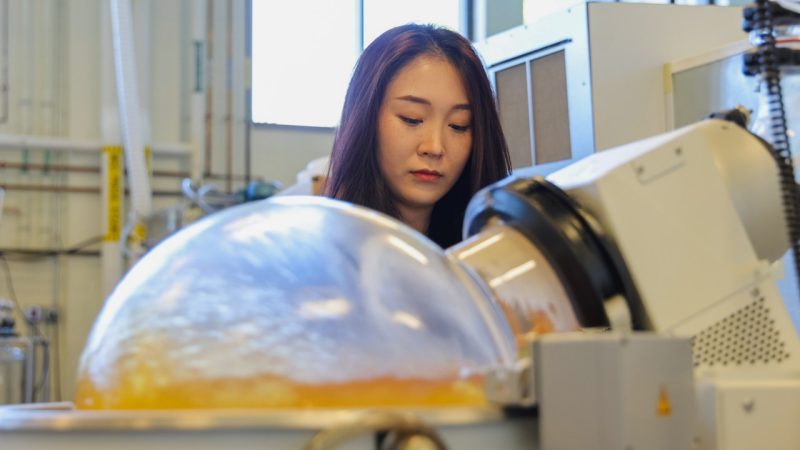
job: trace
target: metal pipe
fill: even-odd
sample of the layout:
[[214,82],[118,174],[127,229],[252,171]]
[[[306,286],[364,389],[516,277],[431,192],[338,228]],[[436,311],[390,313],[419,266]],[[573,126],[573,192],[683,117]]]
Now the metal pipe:
[[61,76],[61,69],[66,67],[65,58],[69,50],[68,41],[68,27],[66,24],[68,19],[63,2],[55,2],[55,31],[54,36],[55,42],[53,59],[56,69],[52,72],[54,93],[53,100],[54,104],[53,129],[53,134],[58,135],[66,134],[65,126],[66,120],[65,106],[68,99],[67,92],[68,77]]
[[212,133],[213,121],[212,111],[213,101],[212,91],[213,81],[213,23],[214,13],[213,0],[207,0],[206,7],[206,69],[205,110],[205,137],[204,141],[205,149],[204,168],[204,177],[212,172]]
[[9,52],[9,0],[3,0],[0,4],[0,17],[2,29],[2,34],[0,34],[0,40],[2,40],[2,47],[0,47],[0,77],[2,77],[2,83],[0,86],[0,96],[3,96],[0,100],[0,125],[9,121],[9,72],[8,68]]
[[132,39],[134,43],[136,68],[139,96],[137,106],[141,119],[141,133],[144,144],[148,145],[152,141],[151,104],[152,89],[151,84],[152,76],[151,72],[152,58],[152,0],[132,2]]
[[[26,135],[0,134],[0,149],[6,148],[17,149],[23,148],[28,149],[61,151],[84,152],[99,154],[100,150],[104,145],[98,141],[90,141],[53,137],[46,137]],[[152,144],[153,156],[176,156],[187,157],[191,156],[189,144],[177,143],[164,143],[160,144]]]
[[0,254],[6,254],[4,255],[12,254],[22,256],[100,256],[100,251],[82,250],[76,251],[61,249],[42,248],[40,249],[16,248],[0,248]]
[[[35,111],[36,99],[38,93],[35,86],[38,49],[38,44],[41,39],[35,28],[38,23],[34,19],[39,11],[40,3],[33,1],[26,1],[19,4],[19,20],[14,20],[15,28],[10,35],[18,37],[11,49],[14,60],[13,64],[19,64],[18,69],[14,70],[18,83],[13,93],[16,98],[16,106],[14,113],[17,117],[13,124],[12,130],[31,135],[36,134],[35,127],[36,122]],[[18,201],[27,207],[23,209],[19,220],[23,226],[18,228],[16,235],[16,242],[25,245],[33,244],[35,233],[33,232],[36,221],[33,205],[34,199],[30,194],[24,193],[19,196]],[[25,162],[30,158],[30,152],[23,147],[21,155]]]
[[17,130],[27,134],[32,134],[31,120],[33,101],[33,90],[31,86],[33,78],[33,74],[34,70],[32,66],[35,59],[30,55],[35,55],[34,50],[34,39],[35,35],[33,27],[33,14],[32,10],[34,2],[21,2],[20,9],[20,19],[17,25],[17,32],[21,38],[17,47],[20,54],[30,56],[22,59],[20,66],[18,79],[20,80],[19,86],[14,90],[20,93],[17,95],[17,108],[15,111],[19,116],[16,126]]
[[225,167],[226,179],[226,187],[225,191],[228,193],[232,192],[232,182],[231,177],[233,170],[233,106],[233,39],[232,35],[233,21],[233,0],[227,0],[226,11],[226,118],[226,163]]
[[[9,191],[36,192],[61,192],[70,193],[99,194],[102,188],[87,186],[47,186],[39,185],[17,184],[12,184],[0,183],[0,188]],[[184,195],[182,191],[158,190],[153,190],[153,196],[172,196],[181,197]],[[129,195],[131,190],[125,189],[123,194]]]
[[72,165],[54,164],[50,165],[46,164],[30,163],[18,163],[14,162],[0,161],[0,169],[18,169],[23,171],[30,170],[40,170],[44,172],[65,172],[88,173],[99,173],[99,167],[91,166],[80,166]]
[[194,44],[195,83],[190,98],[190,131],[188,140],[192,146],[191,167],[192,179],[199,180],[203,174],[203,152],[205,148],[204,133],[204,105],[205,85],[208,81],[204,79],[207,71],[206,66],[204,45],[205,24],[204,9],[202,0],[191,0],[191,37]]
[[21,191],[54,192],[85,193],[99,193],[101,188],[89,187],[84,187],[48,186],[24,184],[11,184],[1,183],[0,187],[8,191]]
[[[63,172],[86,173],[101,173],[101,168],[97,166],[83,166],[77,165],[55,164],[21,163],[0,161],[0,169],[38,170],[45,172]],[[153,177],[178,178],[186,178],[190,177],[190,172],[155,170],[153,172]]]
[[[222,180],[227,179],[228,175],[226,174],[216,174],[212,173],[204,177],[204,179],[209,180]],[[232,180],[239,181],[245,181],[246,177],[243,175],[238,175],[234,174],[230,176]]]
[[251,138],[252,116],[252,0],[246,0],[245,7],[245,73],[245,99],[244,126],[245,130],[244,157],[245,183],[249,184],[251,176]]
[[[69,45],[69,32],[67,7],[61,2],[57,2],[55,6],[55,31],[53,37],[55,41],[53,60],[56,68],[52,75],[54,94],[53,135],[67,135],[68,118],[69,78],[62,75],[68,59]],[[52,392],[55,401],[60,401],[62,397],[62,359],[60,339],[65,327],[60,323],[53,324],[52,334],[52,350],[49,354],[50,360],[50,370],[48,387],[46,391],[47,397]],[[63,286],[64,262],[62,256],[58,255],[52,259],[53,281],[51,307],[57,311],[63,311],[65,307],[64,302],[65,291]],[[64,229],[64,219],[67,203],[64,198],[66,194],[61,192],[51,195],[54,204],[51,210],[55,215],[54,221],[57,231],[53,244],[60,246],[62,233]]]
[[[53,86],[53,108],[52,135],[66,135],[67,111],[69,77],[62,76],[66,65],[69,48],[69,35],[67,7],[61,2],[56,2],[54,13],[54,49],[53,60],[56,68],[51,75]],[[62,357],[59,337],[65,327],[59,322],[52,324],[51,333],[52,351],[48,350],[43,356],[48,363],[49,372],[43,382],[43,395],[40,400],[53,398],[56,402],[62,400]],[[64,261],[59,255],[51,261],[52,267],[53,279],[51,295],[51,307],[56,311],[63,311],[65,307],[64,302],[65,291],[63,283],[64,267]],[[64,218],[67,207],[64,193],[58,193],[51,195],[50,209],[52,222],[57,230],[51,243],[55,245],[61,245],[61,239],[64,229]],[[61,161],[59,157],[55,156],[56,160]]]
[[61,38],[55,34],[57,30],[55,9],[55,2],[36,2],[37,10],[34,16],[34,23],[37,42],[34,48],[35,62],[33,75],[35,95],[35,99],[33,119],[34,123],[33,134],[40,135],[55,135],[56,104],[55,100],[56,94],[56,76],[61,68],[55,65],[59,48],[58,50],[57,41]]

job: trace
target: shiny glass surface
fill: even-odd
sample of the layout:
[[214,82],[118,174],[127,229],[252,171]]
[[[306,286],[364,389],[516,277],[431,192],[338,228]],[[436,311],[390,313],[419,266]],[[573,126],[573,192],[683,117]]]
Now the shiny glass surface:
[[512,335],[501,314],[462,268],[423,235],[382,214],[326,198],[290,196],[237,206],[212,215],[180,231],[152,250],[132,269],[113,292],[97,320],[81,359],[76,404],[79,408],[139,409],[143,408],[334,407],[389,405],[466,405],[483,403],[482,375],[488,367],[510,363],[514,353]]
[[472,237],[448,249],[448,253],[468,267],[481,278],[502,310],[513,332],[520,350],[529,351],[532,347],[525,343],[547,333],[578,331],[580,327],[568,293],[564,289],[555,269],[540,248],[514,228],[501,224],[489,225]]

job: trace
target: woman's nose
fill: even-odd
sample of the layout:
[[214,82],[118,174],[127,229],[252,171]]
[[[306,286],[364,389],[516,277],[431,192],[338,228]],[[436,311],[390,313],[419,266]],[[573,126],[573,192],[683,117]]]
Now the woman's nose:
[[418,147],[417,153],[422,156],[437,158],[441,157],[444,152],[444,146],[442,140],[441,132],[431,130],[425,137]]

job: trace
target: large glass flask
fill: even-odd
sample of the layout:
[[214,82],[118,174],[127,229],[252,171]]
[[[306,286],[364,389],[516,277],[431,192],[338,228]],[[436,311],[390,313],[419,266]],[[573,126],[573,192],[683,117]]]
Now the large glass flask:
[[484,403],[482,375],[488,368],[512,362],[515,352],[512,334],[500,312],[471,277],[439,248],[417,232],[381,214],[366,209],[319,197],[278,197],[242,205],[212,215],[164,241],[137,264],[112,293],[95,324],[80,362],[76,405],[80,408],[126,409],[244,407],[343,407],[417,405],[468,405]]
[[528,342],[546,333],[577,331],[581,328],[571,304],[570,298],[559,279],[555,269],[539,247],[512,227],[499,224],[495,224],[485,228],[478,234],[446,251],[479,275],[502,309],[520,350],[531,350]]

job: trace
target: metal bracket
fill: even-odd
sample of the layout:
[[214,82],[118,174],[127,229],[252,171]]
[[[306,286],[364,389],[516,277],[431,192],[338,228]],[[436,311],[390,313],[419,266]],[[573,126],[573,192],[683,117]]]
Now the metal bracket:
[[535,379],[532,359],[527,356],[518,360],[513,366],[494,369],[487,374],[485,385],[486,398],[491,402],[503,406],[515,406],[530,407],[537,403],[535,388]]

